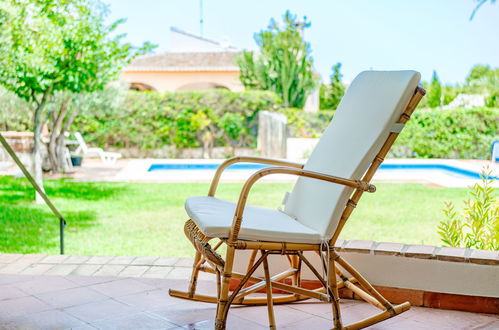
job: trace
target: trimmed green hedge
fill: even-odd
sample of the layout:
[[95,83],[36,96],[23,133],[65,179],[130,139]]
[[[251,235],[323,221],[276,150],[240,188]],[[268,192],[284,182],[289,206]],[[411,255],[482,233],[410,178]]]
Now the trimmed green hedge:
[[474,108],[472,109],[456,109],[452,110],[432,109],[417,110],[402,132],[391,151],[389,156],[394,157],[444,158],[479,159],[489,159],[492,140],[499,140],[499,108]]
[[[417,109],[389,153],[389,157],[404,158],[410,157],[429,158],[489,159],[492,140],[499,140],[499,108],[475,108],[471,109],[456,109],[452,110],[432,109]],[[288,116],[289,132],[291,137],[320,137],[322,132],[326,129],[333,116],[334,111],[320,111],[316,113],[307,113],[297,109],[284,109],[280,111]]]
[[81,130],[89,142],[103,146],[109,146],[127,148],[135,148],[144,151],[174,144],[177,148],[197,147],[205,145],[228,145],[250,147],[256,146],[257,113],[262,110],[275,110],[280,101],[274,93],[256,91],[234,92],[222,90],[204,92],[193,91],[160,93],[150,92],[128,92],[122,101],[112,107],[99,108],[98,104],[92,111],[78,117],[73,126],[73,130]]
[[292,137],[296,137],[315,138],[320,137],[329,124],[334,114],[334,110],[321,110],[315,113],[306,112],[301,109],[293,108],[279,109],[279,111],[287,116],[288,130],[288,134]]
[[[178,148],[197,147],[210,148],[214,146],[256,147],[258,110],[278,111],[287,115],[290,137],[319,137],[328,125],[335,111],[320,111],[316,113],[307,113],[299,109],[281,109],[278,97],[273,93],[256,91],[234,92],[219,90],[200,92],[173,92],[160,94],[153,92],[130,92],[119,88],[111,89],[76,99],[71,105],[81,111],[70,130],[82,132],[89,143],[109,148],[128,148],[141,151],[137,154],[152,155],[154,150],[170,146]],[[474,108],[449,110],[435,109],[417,109],[403,131],[389,154],[390,157],[489,159],[490,147],[493,140],[499,140],[499,108]],[[0,130],[31,130],[31,112],[27,104],[4,91],[0,90]]]

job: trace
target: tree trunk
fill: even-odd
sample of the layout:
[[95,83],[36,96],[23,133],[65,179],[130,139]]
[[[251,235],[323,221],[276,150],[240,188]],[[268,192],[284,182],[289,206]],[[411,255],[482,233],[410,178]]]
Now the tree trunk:
[[65,161],[65,149],[66,151],[65,138],[66,132],[68,132],[69,128],[74,120],[78,114],[78,110],[74,109],[67,120],[62,128],[58,138],[56,141],[57,146],[56,148],[60,163],[63,164],[61,169],[65,172],[68,172],[72,170],[72,165]]
[[64,134],[62,126],[63,122],[68,110],[68,104],[70,100],[69,98],[65,98],[62,103],[58,111],[52,112],[50,130],[50,139],[48,145],[48,154],[51,165],[51,169],[52,173],[58,173],[62,171],[67,171],[67,167],[65,159],[65,152]]
[[68,173],[70,170],[66,153],[65,137],[63,133],[61,132],[57,137],[56,141],[55,142],[55,153],[57,161],[57,168],[58,172]]
[[57,122],[57,118],[59,118],[58,114],[56,114],[55,109],[51,114],[51,118],[49,130],[50,132],[50,136],[47,148],[48,156],[50,163],[50,168],[53,174],[58,172],[57,160],[55,150],[55,143],[57,136],[56,130]]
[[203,158],[208,159],[212,158],[214,144],[215,136],[209,129],[202,133],[202,139],[201,137],[202,142],[203,152]]
[[[35,101],[37,105],[35,110],[34,117],[34,123],[33,127],[34,131],[34,144],[33,151],[32,174],[36,182],[39,186],[42,191],[44,191],[43,180],[42,164],[41,149],[41,139],[40,141],[42,124],[41,117],[42,113],[47,101],[47,99],[51,92],[52,88],[51,87],[45,91],[40,102]],[[43,198],[35,191],[35,203],[40,204],[44,202]]]
[[[32,173],[36,182],[44,192],[43,182],[42,163],[40,134],[41,136],[41,116],[43,109],[44,104],[40,103],[37,107],[35,111],[34,118],[34,145],[33,152]],[[43,200],[41,196],[35,191],[35,202],[38,204],[42,204]]]

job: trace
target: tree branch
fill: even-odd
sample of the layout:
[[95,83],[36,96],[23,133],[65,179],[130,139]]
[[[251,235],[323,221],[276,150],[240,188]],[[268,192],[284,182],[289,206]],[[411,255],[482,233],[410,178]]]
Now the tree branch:
[[70,116],[66,122],[61,132],[61,134],[63,134],[68,131],[70,126],[79,113],[78,110],[74,110],[71,114]]
[[472,21],[476,13],[480,8],[480,7],[484,5],[488,0],[479,0],[479,2],[475,8],[474,9],[471,15],[469,20]]

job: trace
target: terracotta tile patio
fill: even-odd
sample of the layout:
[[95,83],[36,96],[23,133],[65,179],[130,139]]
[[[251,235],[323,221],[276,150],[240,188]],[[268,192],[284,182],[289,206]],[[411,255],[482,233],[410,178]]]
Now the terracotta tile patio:
[[[190,259],[161,258],[56,256],[0,254],[0,329],[212,329],[216,305],[179,300],[168,296],[168,288],[184,289],[189,272]],[[493,315],[414,307],[409,311],[399,316],[375,325],[370,329],[499,329],[499,316]],[[330,305],[313,301],[275,307],[278,328],[295,329],[326,329],[332,327]],[[233,307],[229,315],[228,329],[267,329],[267,319],[266,306],[253,307]],[[362,302],[351,300],[342,300],[342,306],[345,323],[364,317],[376,310],[371,306]],[[200,290],[211,294],[215,285],[204,276],[199,283]]]

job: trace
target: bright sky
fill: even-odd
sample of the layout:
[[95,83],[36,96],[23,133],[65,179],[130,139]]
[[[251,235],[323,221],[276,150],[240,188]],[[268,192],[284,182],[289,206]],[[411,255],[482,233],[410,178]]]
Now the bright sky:
[[[239,48],[257,49],[252,34],[267,27],[270,17],[280,18],[287,9],[301,17],[305,15],[312,24],[304,35],[311,46],[315,69],[327,80],[331,72],[331,66],[338,62],[343,63],[342,72],[346,81],[351,81],[360,71],[370,69],[381,70],[412,69],[420,71],[427,82],[435,69],[443,83],[463,82],[471,67],[479,63],[499,67],[499,3],[492,5],[487,3],[477,13],[473,21],[468,21],[475,4],[472,0],[421,0],[417,1],[383,0],[352,0],[348,1],[334,0],[325,1],[313,0],[259,0],[245,1],[223,0],[203,0],[204,18],[204,37],[221,41],[224,37]],[[110,20],[128,18],[119,31],[127,34],[127,41],[137,45],[148,40],[160,46],[155,52],[168,51],[169,31],[171,25],[195,34],[200,33],[200,0],[103,0],[110,5]]]

